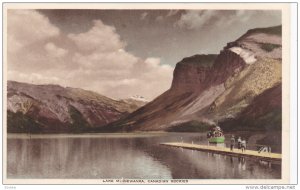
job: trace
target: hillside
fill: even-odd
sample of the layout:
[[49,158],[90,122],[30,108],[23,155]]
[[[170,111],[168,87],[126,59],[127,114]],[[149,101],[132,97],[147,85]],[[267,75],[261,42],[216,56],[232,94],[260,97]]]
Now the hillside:
[[140,105],[136,101],[132,103],[123,101],[117,101],[98,94],[94,92],[75,88],[66,88],[56,85],[37,85],[8,81],[7,88],[8,132],[82,132],[89,128],[100,127],[127,115],[137,109]]

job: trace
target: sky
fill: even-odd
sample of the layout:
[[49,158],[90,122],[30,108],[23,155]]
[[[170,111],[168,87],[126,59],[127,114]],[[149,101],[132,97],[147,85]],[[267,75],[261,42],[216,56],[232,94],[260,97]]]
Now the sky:
[[136,95],[142,95],[150,101],[170,88],[176,63],[186,57],[198,54],[218,54],[228,42],[234,41],[248,30],[254,28],[281,25],[281,11],[241,10],[78,10],[70,9],[16,10],[10,9],[7,15],[7,50],[8,80],[38,84],[58,84],[65,87],[72,87],[95,91],[101,94],[114,99],[121,99]]

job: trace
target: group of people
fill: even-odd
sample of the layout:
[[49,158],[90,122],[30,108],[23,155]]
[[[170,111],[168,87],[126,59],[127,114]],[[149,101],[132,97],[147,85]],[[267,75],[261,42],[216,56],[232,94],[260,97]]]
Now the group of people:
[[[238,137],[237,142],[237,146],[238,144],[237,148],[242,150],[242,152],[244,152],[246,148],[246,140],[241,138],[242,137]],[[230,148],[232,152],[234,148],[235,147],[235,143],[236,141],[234,135],[232,135],[231,139]]]
[[210,130],[207,134],[207,138],[214,137],[220,137],[224,136],[223,132],[219,126],[216,126]]

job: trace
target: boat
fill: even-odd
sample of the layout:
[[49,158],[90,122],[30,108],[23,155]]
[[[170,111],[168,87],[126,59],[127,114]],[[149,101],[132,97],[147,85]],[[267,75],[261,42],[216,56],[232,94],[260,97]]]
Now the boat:
[[223,136],[221,137],[212,137],[207,140],[211,143],[224,143],[225,139],[225,137]]
[[218,126],[214,126],[207,134],[208,142],[211,143],[224,143],[225,139],[222,129]]

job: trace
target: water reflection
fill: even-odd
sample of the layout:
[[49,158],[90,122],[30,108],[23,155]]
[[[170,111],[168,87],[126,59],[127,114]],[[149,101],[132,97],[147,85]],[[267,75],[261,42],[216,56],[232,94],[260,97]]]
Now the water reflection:
[[8,139],[8,157],[7,172],[9,178],[86,178],[90,179],[101,178],[139,178],[156,179],[154,178],[167,179],[173,178],[182,179],[243,179],[241,178],[249,179],[280,178],[281,174],[281,164],[273,164],[267,166],[263,163],[253,160],[184,149],[168,147],[159,145],[158,143],[182,140],[186,142],[201,143],[206,143],[206,138],[203,138],[196,134],[173,134],[145,137],[117,138],[107,137],[104,135],[98,136],[101,138],[56,138]]
[[209,147],[210,146],[223,147],[221,148],[226,147],[226,144],[224,143],[208,143]]
[[35,139],[19,140],[9,140],[8,155],[8,176],[20,178],[41,178],[45,177],[50,178],[132,178],[171,178],[171,175],[167,167],[162,164],[138,149],[135,149],[131,140],[127,139],[120,140],[116,139]]

